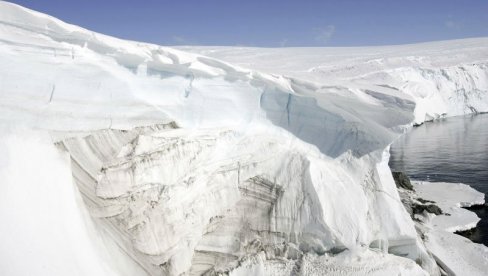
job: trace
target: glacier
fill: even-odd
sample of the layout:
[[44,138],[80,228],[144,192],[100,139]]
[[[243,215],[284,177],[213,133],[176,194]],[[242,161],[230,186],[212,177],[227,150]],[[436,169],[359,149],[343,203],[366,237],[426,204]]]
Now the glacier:
[[488,38],[482,38],[393,46],[354,48],[286,48],[274,49],[239,47],[167,47],[113,38],[65,23],[55,18],[6,2],[0,2],[0,174],[3,180],[0,216],[5,227],[1,227],[0,270],[10,275],[182,275],[222,274],[307,275],[337,274],[348,275],[441,275],[441,270],[414,222],[403,206],[388,165],[390,143],[414,125],[442,117],[488,111]]

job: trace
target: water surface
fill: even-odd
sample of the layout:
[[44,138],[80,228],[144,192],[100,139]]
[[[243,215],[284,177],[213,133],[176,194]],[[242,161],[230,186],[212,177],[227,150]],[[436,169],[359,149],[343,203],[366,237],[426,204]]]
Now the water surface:
[[[443,119],[416,127],[398,139],[391,147],[391,157],[389,165],[395,171],[405,171],[412,179],[435,182],[465,183],[479,191],[485,193],[485,199],[488,192],[488,114],[480,114]],[[472,238],[474,241],[482,243],[488,246],[488,213],[485,209],[474,210],[482,220],[478,225]]]

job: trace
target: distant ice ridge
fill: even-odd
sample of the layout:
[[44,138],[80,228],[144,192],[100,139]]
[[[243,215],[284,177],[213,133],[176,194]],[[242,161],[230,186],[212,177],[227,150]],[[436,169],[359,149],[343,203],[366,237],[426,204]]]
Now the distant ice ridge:
[[[121,40],[91,32],[10,3],[0,1],[0,122],[37,130],[33,135],[51,135],[52,142],[42,139],[39,143],[52,152],[55,146],[70,156],[63,173],[71,173],[96,228],[92,240],[102,256],[111,255],[116,257],[87,260],[86,265],[115,272],[122,259],[134,274],[167,275],[189,274],[246,273],[319,275],[326,273],[390,275],[439,275],[439,269],[416,232],[413,222],[402,205],[388,166],[388,145],[408,126],[437,116],[486,111],[488,39],[479,39],[419,45],[350,49],[317,49],[187,48],[177,49]],[[3,223],[10,223],[35,244],[46,236],[34,226],[27,230],[2,216]],[[2,252],[32,250],[9,235],[0,235],[9,242]],[[47,274],[57,275],[58,260],[54,259],[43,267]],[[30,139],[7,139],[18,147],[27,144],[41,146]],[[36,181],[34,176],[11,180],[10,185]],[[0,166],[8,168],[14,160],[2,155]],[[72,260],[83,258],[82,252],[63,255]],[[81,217],[76,210],[67,208],[66,217]],[[28,273],[24,265],[11,268],[19,274]],[[77,266],[65,261],[65,269],[79,271]],[[65,252],[53,242],[51,252]],[[53,178],[59,173],[51,170],[44,173]],[[26,184],[18,194],[30,192]],[[35,201],[30,208],[44,203]],[[34,247],[42,255],[42,246]]]
[[[219,47],[186,46],[179,49],[195,52],[265,72],[282,75],[291,80],[292,86],[295,91],[309,94],[323,94],[338,93],[359,98],[368,103],[375,104],[378,97],[385,94],[393,96],[415,102],[414,123],[419,124],[445,116],[453,116],[488,111],[488,60],[488,38],[469,39],[406,45],[354,48],[279,48]],[[293,83],[307,84],[307,89],[293,87]]]

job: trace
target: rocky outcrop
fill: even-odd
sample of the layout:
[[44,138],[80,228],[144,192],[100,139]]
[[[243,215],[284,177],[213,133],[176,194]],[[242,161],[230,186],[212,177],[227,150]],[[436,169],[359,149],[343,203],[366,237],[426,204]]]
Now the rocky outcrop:
[[409,177],[403,172],[392,172],[393,177],[395,181],[396,186],[399,188],[403,188],[404,189],[413,191],[413,186],[410,181]]

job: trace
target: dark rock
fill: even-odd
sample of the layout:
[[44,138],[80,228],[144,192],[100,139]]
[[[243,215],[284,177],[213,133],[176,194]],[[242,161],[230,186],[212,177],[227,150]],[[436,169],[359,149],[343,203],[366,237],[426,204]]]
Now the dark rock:
[[405,209],[410,215],[411,216],[413,216],[412,205],[412,201],[408,199],[401,199],[401,201]]
[[470,240],[475,243],[483,244],[488,246],[485,235],[486,222],[485,222],[488,212],[488,204],[487,203],[483,204],[479,204],[473,205],[469,207],[462,207],[475,213],[482,220],[475,226],[477,227],[467,230],[461,231],[457,231],[454,233],[469,239]]
[[477,204],[467,207],[462,207],[465,209],[472,211],[479,211],[488,210],[488,204],[486,203],[482,204]]
[[454,232],[454,233],[469,239],[470,240],[476,243],[480,243],[481,244],[483,243],[482,234],[480,230],[477,225],[477,227],[471,229],[460,231],[458,231]]
[[428,200],[421,198],[417,198],[418,201],[424,204],[429,203],[435,203],[435,201]]
[[436,205],[432,204],[426,205],[417,204],[413,204],[412,206],[412,210],[414,214],[422,214],[424,211],[438,215],[439,215],[443,214],[442,210]]
[[414,190],[409,178],[404,172],[392,172],[393,177],[395,181],[397,187],[400,188],[413,191]]

